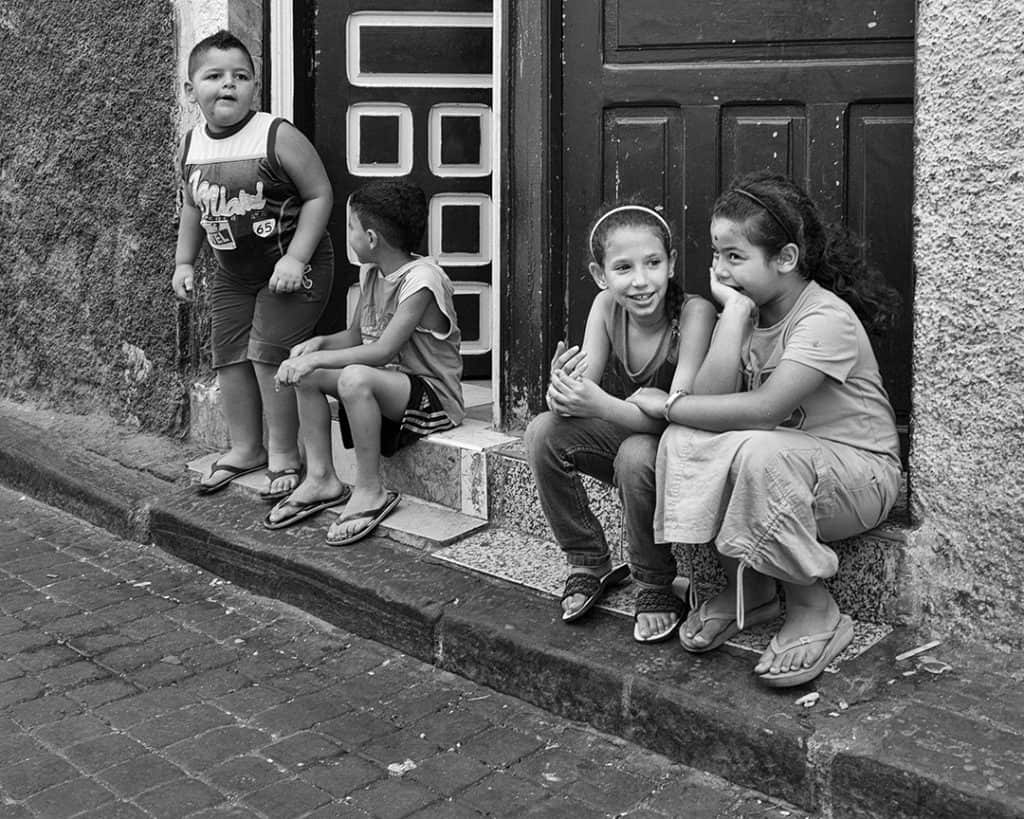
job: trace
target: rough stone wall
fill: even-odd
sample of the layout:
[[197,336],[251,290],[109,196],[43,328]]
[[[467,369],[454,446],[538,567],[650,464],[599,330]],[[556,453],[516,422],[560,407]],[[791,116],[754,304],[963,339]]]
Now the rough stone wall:
[[0,230],[0,392],[9,398],[30,399],[79,412],[101,410],[152,429],[173,430],[180,426],[185,390],[179,361],[176,310],[168,286],[175,235],[173,157],[177,136],[172,101],[176,76],[171,0],[137,0],[128,8],[122,0],[53,0],[49,2],[0,1]]
[[915,202],[917,279],[915,304],[914,415],[911,463],[912,503],[922,528],[912,537],[912,581],[922,617],[937,632],[1019,649],[1024,643],[1024,308],[1024,56],[1024,1],[920,0],[918,22]]

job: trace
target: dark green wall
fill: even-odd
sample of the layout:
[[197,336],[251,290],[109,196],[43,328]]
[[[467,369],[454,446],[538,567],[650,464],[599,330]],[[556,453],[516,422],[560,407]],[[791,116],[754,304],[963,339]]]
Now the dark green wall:
[[174,156],[177,141],[176,92],[178,84],[171,0],[38,0],[32,3],[0,1],[0,226],[0,395],[78,412],[103,411],[153,430],[175,432],[188,422],[186,391],[200,357],[188,329],[190,310],[179,311],[169,287],[176,230]]

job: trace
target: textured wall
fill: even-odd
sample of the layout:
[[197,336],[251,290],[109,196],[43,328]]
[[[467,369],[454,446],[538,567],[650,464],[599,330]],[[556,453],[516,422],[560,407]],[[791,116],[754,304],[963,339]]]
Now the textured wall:
[[924,619],[938,632],[1015,647],[1024,645],[1024,292],[1024,55],[1024,2],[1020,0],[921,0],[919,7],[916,169],[916,264],[913,449],[911,459],[912,501],[922,527],[912,539],[913,581]]
[[172,110],[176,70],[171,0],[134,0],[129,13],[123,0],[57,0],[29,3],[22,0],[0,0],[0,237],[0,391],[8,397],[29,398],[76,411],[102,410],[151,428],[173,430],[179,425],[185,390],[178,362],[176,311],[168,286],[174,237],[173,146],[177,136]]

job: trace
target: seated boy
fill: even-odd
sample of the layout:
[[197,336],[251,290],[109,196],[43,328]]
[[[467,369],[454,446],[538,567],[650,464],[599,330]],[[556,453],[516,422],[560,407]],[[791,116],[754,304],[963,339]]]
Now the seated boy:
[[[361,263],[359,278],[360,294],[352,326],[331,336],[318,336],[295,346],[276,374],[278,383],[295,386],[307,463],[305,477],[292,494],[269,511],[263,525],[275,529],[294,524],[324,509],[348,502],[342,514],[331,526],[326,537],[329,545],[344,546],[366,537],[398,505],[400,494],[384,490],[380,470],[380,455],[389,455],[420,437],[458,425],[465,416],[461,390],[460,334],[453,304],[453,286],[444,271],[431,259],[414,255],[426,227],[427,209],[424,191],[402,180],[380,180],[368,183],[350,195],[347,242]],[[344,446],[355,449],[356,481],[352,490],[341,483],[333,467],[329,394],[340,400],[339,418]]]

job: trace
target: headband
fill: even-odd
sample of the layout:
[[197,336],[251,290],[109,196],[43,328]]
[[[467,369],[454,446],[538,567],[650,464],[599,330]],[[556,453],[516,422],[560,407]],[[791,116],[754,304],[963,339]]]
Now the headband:
[[745,189],[736,187],[732,191],[743,196],[754,202],[766,211],[782,229],[791,243],[799,245],[791,229],[769,205],[759,197]]
[[611,209],[598,218],[591,230],[588,245],[592,252],[594,238],[597,229],[604,220],[613,214],[627,210],[636,210],[649,214],[659,221],[668,235],[670,244],[672,239],[672,231],[666,220],[656,211],[646,206],[633,204],[626,204]]

